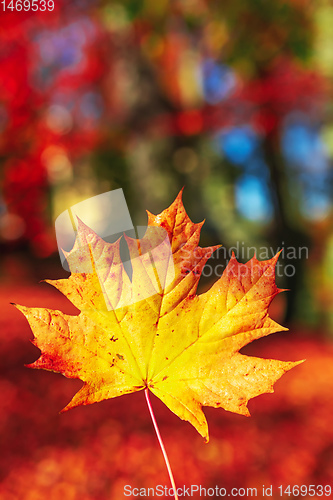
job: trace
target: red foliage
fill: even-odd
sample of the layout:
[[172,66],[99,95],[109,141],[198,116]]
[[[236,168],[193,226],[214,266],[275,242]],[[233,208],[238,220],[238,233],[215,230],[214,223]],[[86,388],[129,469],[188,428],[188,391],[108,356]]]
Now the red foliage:
[[[75,158],[93,149],[102,137],[89,100],[95,96],[89,92],[98,92],[98,87],[109,66],[102,47],[103,30],[92,21],[79,14],[75,16],[64,10],[59,18],[59,4],[55,10],[46,16],[40,14],[32,16],[25,13],[4,13],[8,23],[0,33],[0,109],[2,120],[2,136],[0,144],[0,154],[5,158],[2,190],[7,211],[20,216],[25,224],[26,230],[23,236],[33,241],[35,237],[46,238],[49,221],[46,215],[46,207],[49,183],[42,154],[49,145],[63,146],[70,156]],[[53,111],[59,114],[54,117],[48,118]]]

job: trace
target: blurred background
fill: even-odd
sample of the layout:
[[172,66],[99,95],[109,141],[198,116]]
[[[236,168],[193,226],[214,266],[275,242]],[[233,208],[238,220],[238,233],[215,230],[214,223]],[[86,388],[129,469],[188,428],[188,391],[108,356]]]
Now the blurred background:
[[[185,207],[194,223],[205,219],[201,246],[222,243],[224,248],[214,257],[212,269],[223,269],[233,248],[239,260],[246,261],[256,252],[259,259],[270,258],[282,248],[277,279],[279,286],[291,290],[274,299],[271,315],[292,330],[255,343],[247,352],[261,356],[309,360],[277,384],[277,393],[251,402],[252,420],[216,410],[206,412],[211,426],[211,442],[208,446],[185,424],[154,400],[178,483],[237,486],[316,484],[333,481],[333,440],[331,424],[333,305],[333,224],[332,215],[333,171],[333,4],[328,0],[231,0],[121,0],[57,0],[53,9],[50,1],[45,12],[13,11],[2,2],[0,34],[0,317],[1,379],[0,424],[2,428],[0,469],[0,497],[7,500],[65,499],[98,500],[123,498],[123,484],[147,487],[168,482],[142,393],[57,415],[81,384],[54,374],[31,371],[22,366],[38,358],[38,350],[29,344],[30,328],[8,301],[61,309],[68,313],[78,312],[65,299],[38,280],[66,277],[57,252],[54,224],[56,217],[75,203],[113,189],[123,188],[134,224],[146,225],[146,209],[157,214],[170,205],[182,187]],[[207,270],[200,286],[204,290],[219,276]]]

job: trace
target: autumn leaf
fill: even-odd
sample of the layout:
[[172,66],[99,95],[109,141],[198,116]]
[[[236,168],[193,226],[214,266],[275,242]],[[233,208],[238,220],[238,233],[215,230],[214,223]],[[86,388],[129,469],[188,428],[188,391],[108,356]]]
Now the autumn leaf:
[[[66,256],[72,273],[69,278],[48,282],[65,295],[81,312],[76,317],[55,310],[17,306],[27,318],[34,333],[33,343],[42,351],[39,359],[29,366],[61,373],[67,377],[81,379],[84,384],[63,411],[81,405],[89,404],[147,388],[165,403],[167,407],[179,417],[188,421],[208,440],[208,425],[201,407],[210,406],[249,416],[247,405],[248,400],[263,393],[273,392],[273,384],[288,370],[300,363],[250,357],[239,353],[241,348],[256,339],[284,329],[268,316],[268,307],[275,296],[280,292],[275,283],[275,267],[278,256],[266,261],[259,261],[254,257],[246,264],[238,263],[233,255],[223,274],[206,293],[195,295],[203,267],[217,247],[200,248],[199,241],[202,224],[193,224],[185,211],[180,193],[172,205],[157,216],[148,213],[148,229],[141,241],[126,237],[132,265],[132,275],[130,279],[120,258],[119,242],[107,243],[79,220],[75,246]],[[158,227],[167,237],[165,242],[158,234]]]

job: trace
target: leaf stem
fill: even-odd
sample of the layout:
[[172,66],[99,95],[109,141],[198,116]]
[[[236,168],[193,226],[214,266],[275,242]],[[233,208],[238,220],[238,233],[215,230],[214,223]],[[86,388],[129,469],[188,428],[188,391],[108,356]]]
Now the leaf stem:
[[151,404],[149,396],[149,390],[147,387],[145,390],[145,395],[148,407],[150,414],[155,430],[161,449],[165,462],[168,472],[171,484],[173,489],[174,495],[175,500],[178,500],[177,491],[172,471],[166,451],[163,442],[162,438],[160,434],[159,430]]

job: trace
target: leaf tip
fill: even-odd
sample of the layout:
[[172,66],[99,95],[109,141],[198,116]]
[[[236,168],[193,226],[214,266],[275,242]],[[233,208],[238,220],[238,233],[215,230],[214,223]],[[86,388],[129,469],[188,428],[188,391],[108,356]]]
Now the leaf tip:
[[185,188],[185,186],[183,186],[180,190],[177,196],[177,198],[182,199],[182,195]]
[[34,363],[30,363],[24,364],[24,367],[34,369],[38,368],[38,365],[37,367],[36,362],[32,362]]
[[55,281],[57,280],[43,279],[39,281],[39,283],[43,283],[52,284],[53,281]]
[[26,311],[29,309],[27,307],[20,305],[16,303],[11,302],[10,304],[17,308],[20,311],[25,315],[26,315]]
[[242,409],[243,410],[241,414],[246,417],[251,417],[251,414],[247,406],[245,404]]
[[[203,438],[206,444],[208,444],[210,440],[209,432],[207,422],[206,423],[203,427],[197,428],[199,427],[194,426],[199,433]],[[190,422],[191,424],[193,423],[191,422]]]
[[291,289],[283,288],[278,288],[277,290],[277,294],[284,292],[289,292],[290,290]]

